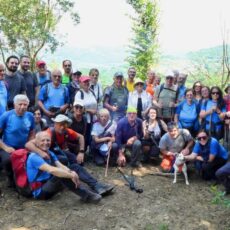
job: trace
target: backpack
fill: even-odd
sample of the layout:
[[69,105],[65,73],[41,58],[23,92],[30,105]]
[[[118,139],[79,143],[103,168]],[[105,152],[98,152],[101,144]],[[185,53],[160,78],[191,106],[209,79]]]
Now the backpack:
[[[11,153],[11,160],[15,183],[17,192],[22,195],[26,197],[32,197],[32,193],[34,189],[35,190],[41,187],[43,183],[41,182],[35,182],[29,183],[26,170],[26,163],[29,155],[29,151],[26,149],[18,149]],[[39,176],[41,172],[40,170],[39,172],[35,178],[34,180],[36,181],[36,180]]]
[[166,88],[164,88],[164,83],[160,85],[160,89],[158,95],[158,100],[160,96],[160,94],[163,90],[164,89],[171,91],[176,92],[175,99],[175,103],[178,98],[179,94],[179,87],[177,87],[176,91],[172,89]]
[[[79,91],[81,95],[80,94],[80,99],[83,100],[84,100],[84,92],[80,89]],[[96,100],[98,102],[95,94],[93,90],[91,89],[88,90],[92,93]]]
[[[51,84],[45,84],[44,88],[45,87],[44,101],[47,101],[48,100],[49,86]],[[67,103],[68,101],[68,94],[67,90],[69,90],[64,86],[62,86],[64,97],[64,103]]]

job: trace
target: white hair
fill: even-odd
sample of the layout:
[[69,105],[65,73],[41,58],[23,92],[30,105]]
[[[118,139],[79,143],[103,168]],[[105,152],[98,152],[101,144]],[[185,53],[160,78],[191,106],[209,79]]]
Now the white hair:
[[19,94],[15,96],[13,100],[14,102],[14,104],[16,104],[20,101],[27,101],[29,105],[29,99],[26,95],[22,94]]

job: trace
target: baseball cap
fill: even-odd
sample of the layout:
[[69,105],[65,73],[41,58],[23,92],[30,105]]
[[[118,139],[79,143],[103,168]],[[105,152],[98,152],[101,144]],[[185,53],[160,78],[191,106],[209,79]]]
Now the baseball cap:
[[83,100],[79,99],[78,99],[74,101],[73,106],[79,105],[83,107],[84,107],[84,104]]
[[144,83],[144,81],[142,79],[138,78],[136,80],[135,78],[134,85],[135,85],[139,83],[145,84]]
[[123,79],[124,76],[122,72],[116,72],[114,75],[115,79],[117,77],[122,77]]
[[169,76],[174,78],[175,76],[173,72],[174,71],[166,71],[165,76],[165,77],[169,77]]
[[38,67],[42,65],[46,65],[46,62],[42,60],[40,60],[36,62],[36,66]]
[[90,81],[92,79],[88,76],[81,76],[79,79],[80,82]]
[[70,125],[72,122],[72,120],[66,116],[62,114],[57,115],[55,118],[50,118],[53,119],[51,120],[58,123],[65,122],[69,123]]
[[128,107],[127,109],[127,113],[137,113],[137,109],[136,108],[131,106],[132,107]]

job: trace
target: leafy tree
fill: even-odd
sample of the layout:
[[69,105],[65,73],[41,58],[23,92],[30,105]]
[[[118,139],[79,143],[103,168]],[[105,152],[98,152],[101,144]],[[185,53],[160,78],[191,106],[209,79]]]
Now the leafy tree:
[[137,73],[139,77],[144,78],[148,69],[153,66],[153,64],[157,62],[158,52],[157,53],[158,47],[157,34],[159,22],[158,21],[158,13],[159,13],[157,1],[155,0],[127,0],[128,4],[132,6],[135,11],[136,15],[131,18],[133,22],[132,31],[134,32],[134,36],[131,40],[132,43],[129,47],[130,51],[130,55],[127,59],[130,65],[135,67],[137,69]]
[[1,5],[0,14],[0,51],[4,62],[6,53],[15,53],[19,55],[24,54],[28,55],[31,59],[33,68],[37,56],[40,51],[44,49],[54,52],[60,43],[55,33],[55,28],[62,17],[65,13],[69,13],[76,24],[79,23],[79,15],[73,11],[74,1],[68,0],[0,0],[0,7]]

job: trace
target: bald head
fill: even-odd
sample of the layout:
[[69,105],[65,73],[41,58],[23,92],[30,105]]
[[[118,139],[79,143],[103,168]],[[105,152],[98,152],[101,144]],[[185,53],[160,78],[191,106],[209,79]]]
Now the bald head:
[[51,72],[52,80],[53,84],[57,86],[61,83],[62,78],[62,74],[60,70],[59,69],[55,69]]
[[49,150],[51,143],[51,138],[49,134],[50,133],[48,133],[45,131],[40,131],[42,132],[38,132],[35,137],[35,142],[37,147],[42,150],[46,152]]

